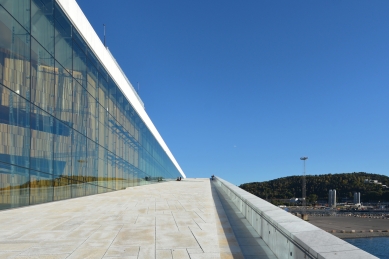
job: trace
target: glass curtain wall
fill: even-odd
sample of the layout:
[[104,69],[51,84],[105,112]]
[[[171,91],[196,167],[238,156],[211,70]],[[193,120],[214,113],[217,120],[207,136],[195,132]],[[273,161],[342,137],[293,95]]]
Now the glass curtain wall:
[[172,162],[126,98],[75,28],[54,0],[0,0],[0,209],[5,209],[118,190],[128,187],[175,179],[180,174]]

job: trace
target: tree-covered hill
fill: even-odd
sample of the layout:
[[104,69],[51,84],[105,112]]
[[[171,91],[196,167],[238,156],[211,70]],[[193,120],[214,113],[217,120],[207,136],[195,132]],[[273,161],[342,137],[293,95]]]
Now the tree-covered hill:
[[[331,189],[336,189],[339,202],[341,198],[347,197],[352,200],[354,192],[361,192],[361,202],[378,201],[389,201],[389,188],[385,188],[381,185],[385,185],[389,186],[389,177],[387,176],[362,172],[354,173],[331,174],[321,175],[306,175],[306,194],[309,201],[310,196],[312,200],[317,194],[317,199],[321,200],[328,199],[328,191]],[[264,182],[260,182],[246,183],[239,186],[241,188],[261,198],[274,199],[289,199],[295,197],[302,197],[302,176],[290,176]],[[365,183],[365,179],[377,180],[383,184]]]

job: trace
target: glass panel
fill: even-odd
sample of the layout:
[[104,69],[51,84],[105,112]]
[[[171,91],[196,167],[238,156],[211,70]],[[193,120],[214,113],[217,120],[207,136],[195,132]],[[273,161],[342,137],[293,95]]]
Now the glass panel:
[[65,28],[62,27],[62,24],[56,20],[55,23],[56,28],[55,33],[55,50],[56,48],[55,56],[56,60],[70,73],[72,73],[73,52],[72,51],[72,41],[70,32],[67,32]]
[[29,168],[30,146],[30,104],[23,98],[17,94],[0,85],[0,157],[0,161]]
[[54,87],[55,77],[54,58],[38,43],[34,40],[32,40],[32,53],[31,57],[32,67],[32,79],[31,100],[34,104],[53,115],[54,112],[54,92],[55,88]]
[[72,175],[72,169],[71,165],[72,161],[72,138],[73,130],[64,124],[57,120],[55,120],[54,123],[54,133],[55,131],[54,140],[54,174],[58,176],[66,176],[70,178]]
[[31,160],[31,168],[33,169],[52,174],[53,172],[53,150],[54,146],[53,142],[54,138],[54,120],[52,116],[40,109],[33,105],[32,104],[31,111]]
[[114,83],[112,79],[110,79],[109,82],[109,90],[108,95],[109,93],[108,100],[108,110],[111,115],[115,118],[116,118],[116,108],[117,110],[116,103],[116,92],[117,88],[115,83]]
[[55,89],[56,104],[55,115],[60,120],[67,125],[72,126],[72,118],[73,110],[72,112],[73,100],[73,81],[71,76],[57,61],[56,66]]
[[61,26],[63,35],[67,37],[71,37],[72,31],[72,26],[69,20],[57,3],[55,3],[54,8],[55,15],[56,25]]
[[91,96],[90,94],[86,93],[87,100],[86,111],[86,123],[87,137],[93,140],[94,141],[98,141],[98,105],[96,99]]
[[108,142],[108,150],[114,153],[115,153],[116,140],[116,136],[117,124],[112,115],[108,113],[108,117],[107,115],[108,121]]
[[87,166],[86,173],[85,181],[92,184],[97,184],[98,174],[98,153],[99,149],[97,144],[91,140],[87,139],[87,157],[86,162]]
[[86,141],[86,137],[74,131],[73,138],[72,146],[73,150],[72,151],[72,164],[73,168],[72,173],[72,179],[77,181],[84,182],[85,180],[87,163],[86,156],[86,146],[87,142]]
[[[107,179],[106,181],[108,174],[108,152],[106,149],[99,146],[98,149],[98,183],[96,183],[100,186],[107,187]],[[99,194],[100,192],[100,187],[99,189]]]
[[54,200],[60,200],[67,199],[71,198],[71,180],[67,178],[59,177],[58,177],[54,179]]
[[98,192],[99,194],[108,192],[108,189],[104,187],[98,186]]
[[97,87],[98,89],[98,71],[93,64],[89,61],[87,63],[87,89],[90,94],[95,98],[98,98]]
[[121,125],[124,125],[124,96],[120,90],[118,88],[116,93],[117,111],[117,115],[116,117],[118,121]]
[[72,33],[72,37],[74,41],[83,54],[86,54],[87,52],[87,45],[83,39],[82,37],[77,30],[73,27]]
[[72,116],[73,124],[73,128],[85,135],[86,135],[87,111],[88,100],[87,99],[88,94],[86,90],[83,88],[81,86],[77,81],[73,80],[73,117]]
[[0,210],[24,206],[29,204],[29,174],[28,169],[18,167],[7,164],[0,163]]
[[32,36],[52,55],[54,55],[54,21],[53,17],[54,9],[53,0],[31,0],[31,22],[32,30],[31,28]]
[[118,190],[124,189],[123,188],[123,184],[124,178],[123,172],[124,160],[122,159],[118,159],[116,164],[116,168],[115,181],[115,189]]
[[98,190],[98,186],[94,185],[95,184],[90,184],[86,183],[85,186],[85,195],[90,195],[97,194]]
[[17,23],[0,5],[0,83],[6,86],[10,89],[28,99],[30,98],[30,37],[27,31]]
[[89,62],[91,62],[93,66],[97,69],[100,67],[100,63],[97,58],[91,50],[92,49],[87,48],[87,55]]
[[52,201],[53,199],[53,177],[52,175],[39,172],[32,170],[30,170],[30,204],[37,204]]
[[101,78],[106,81],[108,81],[108,74],[105,69],[101,64],[98,68],[99,68],[99,72],[100,78]]
[[86,187],[84,182],[78,182],[80,181],[73,180],[72,183],[72,198],[85,196],[85,191]]
[[86,75],[87,71],[86,60],[86,56],[84,52],[75,44],[73,44],[73,76],[82,86],[82,87],[86,88]]
[[102,146],[106,148],[108,148],[108,126],[107,115],[108,113],[105,108],[99,105],[98,106],[99,110],[98,115],[99,113],[98,120],[99,123],[98,128],[98,140],[97,142]]
[[114,189],[116,188],[114,179],[116,175],[116,166],[117,160],[113,153],[109,152],[108,153],[108,168],[107,183],[107,187],[110,189]]
[[[0,4],[27,30],[29,31],[30,29],[30,0],[0,0]],[[0,16],[2,15],[1,13]]]

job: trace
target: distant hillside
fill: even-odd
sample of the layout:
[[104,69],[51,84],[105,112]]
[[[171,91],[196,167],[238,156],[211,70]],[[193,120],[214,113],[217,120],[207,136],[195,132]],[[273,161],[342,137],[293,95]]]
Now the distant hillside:
[[[336,189],[339,202],[344,197],[353,198],[353,193],[356,191],[361,193],[361,202],[389,201],[389,188],[382,187],[382,185],[389,186],[389,177],[387,176],[362,172],[354,173],[333,174],[319,175],[306,175],[306,192],[308,201],[316,199],[322,200],[324,199],[328,199],[328,191],[331,189]],[[302,197],[302,176],[292,176],[264,182],[245,183],[239,186],[241,188],[261,198],[274,199],[287,199],[295,197]],[[383,184],[365,183],[365,179],[377,180]]]

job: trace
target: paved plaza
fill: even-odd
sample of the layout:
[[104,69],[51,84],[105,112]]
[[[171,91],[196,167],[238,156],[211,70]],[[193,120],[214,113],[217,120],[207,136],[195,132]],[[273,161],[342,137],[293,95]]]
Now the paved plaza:
[[[255,258],[255,251],[251,257],[244,254],[231,226],[222,204],[219,199],[219,195],[208,179],[185,179],[183,180],[129,188],[119,191],[9,210],[0,212],[0,258],[41,258],[45,259],[74,258],[177,258]],[[274,258],[264,253],[262,258]],[[244,238],[251,238],[246,235],[239,234]],[[243,233],[241,228],[238,232]]]

